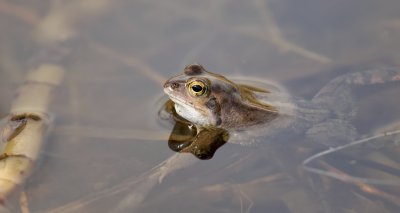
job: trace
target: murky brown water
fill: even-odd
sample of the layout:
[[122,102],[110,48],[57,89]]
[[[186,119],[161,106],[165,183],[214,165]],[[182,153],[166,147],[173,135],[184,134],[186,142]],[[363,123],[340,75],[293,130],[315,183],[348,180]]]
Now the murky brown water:
[[[128,180],[133,180],[172,155],[167,145],[168,134],[172,129],[157,123],[158,100],[162,95],[162,81],[179,72],[186,64],[197,62],[211,70],[228,76],[243,75],[271,79],[281,82],[295,96],[310,98],[324,85],[336,76],[377,66],[400,67],[400,13],[400,2],[392,0],[376,1],[340,1],[324,2],[312,0],[299,2],[294,0],[278,1],[253,0],[249,1],[178,1],[126,1],[90,0],[85,4],[77,0],[61,1],[35,1],[27,3],[19,1],[10,5],[10,1],[0,1],[0,115],[7,115],[14,92],[23,81],[26,72],[43,60],[61,55],[62,63],[67,71],[65,79],[57,94],[52,109],[55,116],[55,126],[44,151],[41,165],[23,188],[27,192],[31,212],[48,212],[73,202],[77,203]],[[399,208],[400,193],[399,186],[373,186],[380,193],[368,193],[364,186],[312,175],[301,169],[300,162],[325,147],[309,144],[301,138],[295,141],[280,141],[248,147],[228,144],[219,149],[212,160],[201,162],[166,178],[139,205],[123,210],[127,212],[178,212],[360,212],[395,212]],[[359,113],[353,123],[362,135],[371,135],[391,129],[387,125],[400,121],[399,83],[391,83],[386,85],[369,87],[358,91]],[[349,149],[346,155],[389,165],[394,171],[381,173],[348,168],[341,155],[333,155],[332,164],[350,173],[383,179],[399,180],[399,146],[394,143],[398,138],[384,138],[386,146],[371,149],[372,145]],[[119,202],[139,185],[132,184],[115,194],[110,194],[75,208],[72,212],[105,212],[114,211]],[[15,201],[10,201],[13,212],[20,209]]]

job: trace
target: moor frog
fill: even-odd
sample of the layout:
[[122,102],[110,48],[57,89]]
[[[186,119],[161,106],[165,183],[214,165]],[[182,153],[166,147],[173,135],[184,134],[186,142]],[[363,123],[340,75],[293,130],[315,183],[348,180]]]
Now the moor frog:
[[[169,97],[172,102],[175,117],[182,117],[178,122],[185,120],[196,127],[198,133],[204,131],[213,132],[218,129],[226,130],[229,134],[229,142],[238,143],[244,145],[262,141],[273,141],[277,137],[281,138],[289,135],[302,134],[311,140],[330,146],[335,146],[353,141],[357,136],[356,129],[349,123],[355,114],[355,102],[353,97],[353,89],[358,86],[381,83],[400,80],[400,72],[393,69],[376,69],[352,73],[337,77],[324,87],[309,101],[292,97],[281,87],[277,84],[246,79],[230,80],[224,76],[207,71],[201,65],[193,64],[184,68],[184,72],[169,79],[164,85],[164,91]],[[196,140],[203,141],[200,137]],[[210,141],[210,137],[204,140]]]

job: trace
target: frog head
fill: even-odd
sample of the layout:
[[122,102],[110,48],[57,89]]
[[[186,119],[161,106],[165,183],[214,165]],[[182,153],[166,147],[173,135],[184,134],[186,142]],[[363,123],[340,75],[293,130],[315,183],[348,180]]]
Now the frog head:
[[278,113],[276,108],[257,99],[256,93],[269,93],[265,89],[254,87],[249,85],[237,84],[221,75],[208,71],[198,64],[193,64],[185,67],[183,73],[175,76],[166,81],[164,85],[164,91],[174,103],[176,112],[178,114],[198,127],[202,128],[215,127],[227,129],[239,129],[267,122],[277,117]]

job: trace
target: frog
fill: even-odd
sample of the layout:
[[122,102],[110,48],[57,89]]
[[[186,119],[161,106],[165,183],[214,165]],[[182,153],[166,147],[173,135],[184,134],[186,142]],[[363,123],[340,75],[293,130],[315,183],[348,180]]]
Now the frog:
[[[353,93],[354,89],[361,86],[377,84],[393,81],[400,82],[400,72],[394,68],[379,68],[345,74],[334,79],[325,86],[310,100],[290,96],[286,89],[278,83],[271,81],[261,81],[249,78],[229,79],[222,75],[207,70],[200,64],[190,64],[184,68],[182,73],[172,77],[165,82],[163,91],[168,96],[174,110],[174,117],[179,117],[178,122],[185,120],[196,127],[198,136],[203,131],[211,132],[225,130],[229,133],[229,143],[248,145],[277,140],[293,135],[302,135],[311,141],[315,141],[329,147],[341,145],[355,140],[358,136],[357,129],[351,124],[351,120],[356,114],[356,102]],[[209,136],[206,140],[211,140]]]

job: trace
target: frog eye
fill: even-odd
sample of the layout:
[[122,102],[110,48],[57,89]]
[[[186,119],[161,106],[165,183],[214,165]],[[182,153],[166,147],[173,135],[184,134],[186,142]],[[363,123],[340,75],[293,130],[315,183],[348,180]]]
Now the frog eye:
[[196,80],[191,82],[187,85],[189,92],[192,96],[198,97],[196,96],[201,96],[205,94],[206,94],[207,90],[208,90],[206,85],[201,81]]

